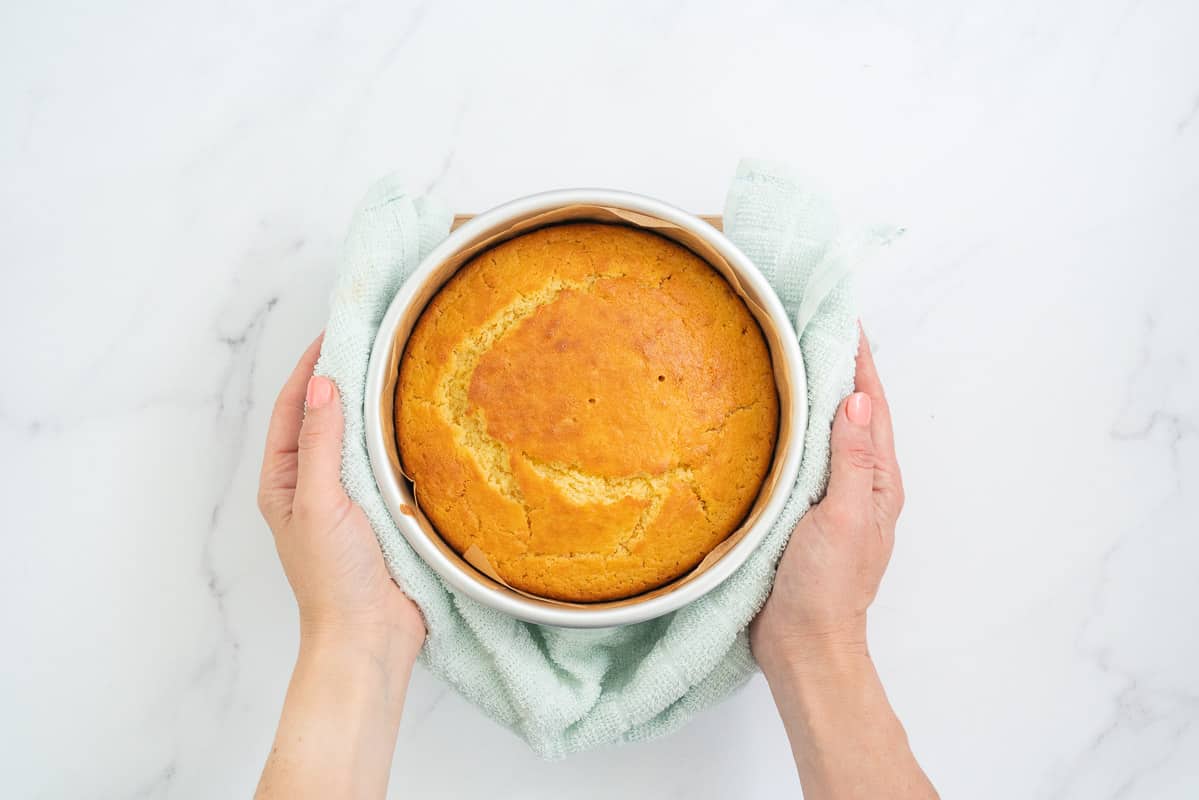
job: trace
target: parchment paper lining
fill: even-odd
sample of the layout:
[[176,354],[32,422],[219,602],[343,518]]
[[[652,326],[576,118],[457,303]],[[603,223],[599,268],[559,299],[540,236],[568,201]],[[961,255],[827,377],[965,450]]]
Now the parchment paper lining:
[[[387,446],[387,455],[393,469],[405,478],[412,501],[412,513],[422,531],[465,574],[494,589],[510,592],[550,606],[596,609],[630,605],[673,591],[701,575],[725,555],[746,535],[775,491],[790,491],[791,486],[778,487],[781,467],[788,448],[800,445],[801,432],[790,431],[792,403],[807,401],[793,396],[791,376],[782,355],[781,336],[795,336],[794,329],[778,331],[758,296],[740,280],[733,267],[698,234],[659,218],[621,208],[593,205],[570,205],[512,222],[499,229],[482,232],[474,242],[438,266],[421,286],[401,318],[388,355],[387,382],[379,399]],[[408,337],[428,302],[459,268],[477,254],[504,241],[537,228],[569,221],[587,221],[617,223],[648,229],[688,247],[722,275],[758,321],[770,350],[779,402],[779,427],[773,462],[753,505],[741,525],[688,573],[657,589],[624,599],[594,603],[565,602],[531,594],[506,584],[477,545],[460,555],[444,541],[417,504],[411,478],[404,473],[397,449],[394,427],[395,392],[400,360]]]

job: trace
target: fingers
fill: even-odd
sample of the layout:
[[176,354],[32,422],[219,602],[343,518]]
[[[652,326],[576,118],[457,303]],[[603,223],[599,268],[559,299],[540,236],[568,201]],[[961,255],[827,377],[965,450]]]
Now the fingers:
[[860,343],[856,362],[855,389],[870,396],[872,405],[871,432],[876,455],[875,490],[879,495],[881,503],[892,518],[897,517],[902,507],[904,499],[901,473],[896,456],[891,412],[876,368],[868,338],[860,327]]
[[860,329],[860,342],[856,361],[855,390],[870,395],[873,408],[871,430],[877,453],[882,461],[895,461],[894,442],[891,417],[889,408],[873,357],[871,347],[864,331]]
[[831,471],[827,498],[845,508],[865,508],[872,497],[876,457],[871,430],[871,421],[873,413],[871,396],[862,392],[855,392],[843,401],[833,422],[831,437]]
[[305,391],[319,355],[323,339],[323,332],[307,348],[284,385],[275,403],[268,429],[259,485],[259,507],[270,523],[286,510],[290,510],[293,493],[296,485],[297,445],[304,412]]
[[294,514],[328,522],[330,527],[336,525],[350,508],[350,502],[340,481],[344,421],[338,390],[333,381],[323,376],[313,375],[307,384],[306,411],[298,438],[298,472],[293,508]]

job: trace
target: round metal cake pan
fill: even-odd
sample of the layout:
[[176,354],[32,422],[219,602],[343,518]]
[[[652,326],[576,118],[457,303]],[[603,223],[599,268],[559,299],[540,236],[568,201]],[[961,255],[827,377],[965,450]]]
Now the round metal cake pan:
[[[607,628],[646,621],[677,610],[720,585],[751,555],[776,521],[797,479],[807,419],[806,382],[801,354],[791,321],[764,276],[722,232],[694,215],[655,199],[618,190],[570,189],[541,193],[512,201],[472,218],[435,247],[401,286],[382,319],[371,353],[365,389],[365,435],[372,471],[383,498],[402,535],[424,561],[455,590],[479,602],[524,621],[568,628]],[[682,243],[722,273],[755,316],[769,345],[779,396],[779,434],[770,472],[750,513],[721,556],[660,589],[637,597],[601,603],[567,603],[530,596],[485,575],[449,547],[420,510],[410,481],[402,474],[394,431],[394,396],[400,360],[408,337],[426,303],[468,258],[506,239],[546,225],[571,221],[613,222],[645,228]]]

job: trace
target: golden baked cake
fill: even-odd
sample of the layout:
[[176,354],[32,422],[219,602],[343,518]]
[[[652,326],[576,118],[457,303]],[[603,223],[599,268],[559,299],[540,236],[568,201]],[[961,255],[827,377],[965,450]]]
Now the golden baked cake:
[[404,471],[413,482],[417,502],[448,544],[461,554],[476,545],[507,584],[535,595],[578,603],[626,598],[653,589],[689,571],[737,527],[752,505],[772,461],[778,422],[778,402],[767,344],[753,316],[721,276],[699,257],[669,239],[632,227],[585,222],[547,227],[517,237],[473,257],[432,299],[413,330],[401,362],[395,407],[398,445]]

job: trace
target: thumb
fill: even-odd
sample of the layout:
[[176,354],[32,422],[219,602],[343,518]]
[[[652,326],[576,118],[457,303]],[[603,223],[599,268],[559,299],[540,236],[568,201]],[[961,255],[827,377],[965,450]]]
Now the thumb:
[[298,463],[296,488],[293,512],[318,519],[328,517],[336,523],[349,507],[349,501],[340,481],[342,446],[344,423],[338,390],[335,383],[325,376],[315,375],[309,379],[306,394],[306,410],[298,441]]
[[836,501],[858,502],[871,497],[874,482],[875,454],[871,433],[870,421],[872,408],[870,395],[856,391],[844,400],[835,417],[831,434],[831,461],[828,497]]

